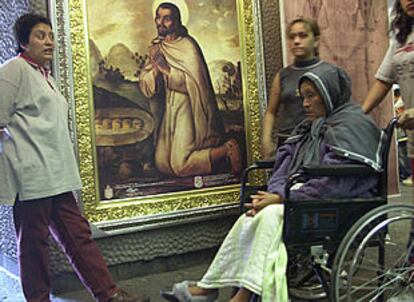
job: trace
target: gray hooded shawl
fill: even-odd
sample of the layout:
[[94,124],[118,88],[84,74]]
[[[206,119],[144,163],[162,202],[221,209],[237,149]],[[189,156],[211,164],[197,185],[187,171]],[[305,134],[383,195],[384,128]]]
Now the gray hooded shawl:
[[382,147],[386,140],[386,136],[384,132],[376,126],[375,122],[368,116],[364,114],[360,106],[355,104],[351,103],[351,81],[345,71],[338,67],[330,64],[324,64],[303,75],[299,80],[299,86],[305,80],[311,81],[317,88],[323,100],[326,109],[327,115],[317,119],[312,122],[306,119],[295,128],[291,137],[286,140],[286,143],[299,143],[289,168],[289,174],[296,172],[303,166],[314,165],[320,164],[321,156],[321,143],[326,144],[336,155],[369,165],[374,169],[378,171],[382,170],[381,153]]

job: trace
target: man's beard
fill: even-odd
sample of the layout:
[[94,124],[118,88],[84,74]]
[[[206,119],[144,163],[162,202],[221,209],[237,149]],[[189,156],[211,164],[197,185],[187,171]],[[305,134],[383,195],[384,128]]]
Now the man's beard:
[[157,26],[158,35],[164,37],[175,32],[177,30],[174,28],[167,29],[167,28],[163,26],[159,26],[158,28]]

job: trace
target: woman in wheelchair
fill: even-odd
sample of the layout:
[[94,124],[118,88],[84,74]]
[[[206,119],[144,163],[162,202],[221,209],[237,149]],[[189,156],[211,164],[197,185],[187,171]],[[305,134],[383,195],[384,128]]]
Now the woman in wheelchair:
[[[278,149],[274,169],[268,184],[268,192],[260,191],[251,196],[251,203],[247,204],[248,212],[240,217],[228,234],[205,275],[199,282],[184,281],[174,285],[172,291],[163,291],[162,296],[171,301],[216,301],[219,288],[228,286],[240,288],[230,300],[231,302],[248,301],[253,293],[261,296],[262,301],[288,301],[285,275],[287,259],[287,254],[282,241],[284,189],[289,176],[306,166],[314,164],[331,165],[349,163],[361,163],[366,164],[377,170],[381,167],[379,151],[384,140],[383,132],[375,125],[374,121],[363,113],[359,105],[351,103],[351,82],[345,71],[334,65],[324,64],[303,75],[299,81],[299,90],[307,118],[295,128],[292,136]],[[374,196],[377,183],[377,177],[351,177],[337,176],[304,179],[291,190],[290,199],[313,199],[317,197],[339,197]]]

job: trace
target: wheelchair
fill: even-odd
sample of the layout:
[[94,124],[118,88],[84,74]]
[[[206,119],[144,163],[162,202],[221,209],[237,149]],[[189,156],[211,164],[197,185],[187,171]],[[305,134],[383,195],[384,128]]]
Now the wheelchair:
[[[393,118],[384,130],[386,139],[381,151],[383,167],[379,173],[367,165],[357,164],[350,164],[330,166],[314,166],[306,167],[299,173],[290,176],[285,189],[283,238],[288,254],[289,261],[287,269],[287,275],[290,298],[308,301],[390,301],[410,290],[414,293],[414,205],[387,205],[387,180],[389,152],[397,119]],[[324,176],[354,176],[352,175],[378,176],[377,196],[369,198],[332,198],[302,201],[290,199],[290,190],[300,178]],[[265,186],[248,183],[254,170],[272,169],[274,161],[258,161],[242,172],[240,210],[244,210],[244,203],[250,201],[250,195],[258,190],[266,190]],[[254,296],[250,301],[260,301],[260,297]]]

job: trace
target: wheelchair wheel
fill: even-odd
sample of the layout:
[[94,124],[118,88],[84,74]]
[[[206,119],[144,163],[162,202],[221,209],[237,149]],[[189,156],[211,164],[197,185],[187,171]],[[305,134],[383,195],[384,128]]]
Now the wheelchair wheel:
[[331,284],[331,295],[334,301],[393,301],[394,297],[404,295],[408,292],[414,298],[414,247],[414,231],[411,235],[411,230],[414,225],[414,207],[406,205],[385,205],[370,211],[358,220],[348,232],[340,244],[332,267]]

